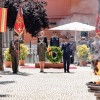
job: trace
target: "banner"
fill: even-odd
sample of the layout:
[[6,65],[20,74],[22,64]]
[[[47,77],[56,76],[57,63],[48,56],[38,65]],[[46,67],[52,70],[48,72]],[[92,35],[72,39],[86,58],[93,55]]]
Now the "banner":
[[96,19],[96,33],[100,32],[100,16],[98,15]]
[[23,33],[25,28],[23,16],[21,9],[19,9],[16,19],[14,27],[14,31],[19,35],[21,35]]
[[7,8],[0,8],[0,32],[6,32],[6,28],[7,24],[6,26],[7,22]]

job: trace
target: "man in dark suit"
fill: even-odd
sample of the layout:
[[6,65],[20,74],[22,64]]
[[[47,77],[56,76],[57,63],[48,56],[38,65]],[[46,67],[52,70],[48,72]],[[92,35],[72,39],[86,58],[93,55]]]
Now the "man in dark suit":
[[37,43],[39,43],[40,42],[39,37],[42,37],[43,37],[43,41],[46,45],[47,48],[48,46],[47,38],[48,37],[44,36],[44,31],[40,31],[39,34],[39,36],[37,39]]
[[[63,50],[63,58],[64,70],[65,74],[66,72],[66,70],[69,74],[70,70],[69,72],[70,62],[70,57],[72,53],[71,46],[71,44],[69,42],[69,38],[67,37],[65,37],[65,42],[66,43],[62,44],[61,50]],[[67,69],[66,68],[66,62],[67,64]]]
[[12,62],[12,69],[14,74],[17,74],[18,70],[18,66],[19,58],[19,52],[20,48],[19,39],[18,33],[17,35],[15,32],[14,37],[13,39],[10,43],[9,53],[11,54]]
[[50,46],[55,46],[59,47],[60,46],[59,42],[59,38],[56,34],[55,32],[54,34],[50,39]]

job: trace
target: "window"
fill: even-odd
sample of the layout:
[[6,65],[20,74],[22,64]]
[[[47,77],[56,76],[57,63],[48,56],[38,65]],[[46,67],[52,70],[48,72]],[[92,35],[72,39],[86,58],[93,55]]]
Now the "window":
[[[81,31],[81,37],[86,37],[87,39],[88,35],[88,31]],[[88,25],[88,23],[83,23],[86,24]]]

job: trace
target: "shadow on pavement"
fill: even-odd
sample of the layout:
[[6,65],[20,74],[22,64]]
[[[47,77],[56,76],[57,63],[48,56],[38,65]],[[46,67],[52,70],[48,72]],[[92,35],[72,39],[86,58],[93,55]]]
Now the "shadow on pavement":
[[5,94],[0,94],[1,99],[2,98],[5,97],[9,97],[11,95]]
[[12,83],[15,83],[15,81],[0,81],[0,85],[4,85]]
[[[66,74],[64,72],[43,72],[44,74],[53,73],[53,74]],[[71,72],[67,74],[74,74],[75,72]],[[67,72],[66,73],[67,73]]]
[[17,74],[9,71],[2,71],[1,70],[0,75],[18,75],[27,76],[31,75],[31,74],[24,72],[18,72]]

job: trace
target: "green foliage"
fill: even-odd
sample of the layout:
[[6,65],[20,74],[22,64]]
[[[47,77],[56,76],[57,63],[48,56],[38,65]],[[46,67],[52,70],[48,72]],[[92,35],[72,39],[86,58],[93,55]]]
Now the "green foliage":
[[28,47],[24,44],[20,44],[20,55],[19,60],[25,60],[28,54]]
[[[60,48],[61,47],[52,46],[50,47],[48,47],[46,53],[46,57],[49,61],[53,63],[57,63],[61,61],[63,53]],[[52,55],[56,54],[55,55],[55,56]]]
[[77,53],[79,60],[90,60],[90,55],[91,57],[90,50],[87,46],[88,45],[83,44],[85,45],[78,45],[77,48]]
[[[24,44],[20,44],[20,55],[19,60],[25,60],[28,54],[28,47]],[[11,61],[11,55],[9,53],[9,48],[7,48],[4,52],[4,59],[7,61]]]
[[6,48],[5,52],[4,50],[4,57],[6,61],[11,61],[11,55],[9,53],[9,48]]
[[25,25],[26,32],[32,35],[33,36],[37,36],[38,33],[41,29],[42,28],[44,29],[49,27],[49,21],[47,16],[46,9],[47,2],[43,0],[39,1],[40,0],[4,0],[4,7],[7,8],[8,8],[7,19],[7,27],[12,30],[14,27],[14,23],[15,25],[16,18],[18,11],[18,10],[21,6],[23,12],[23,16]]

